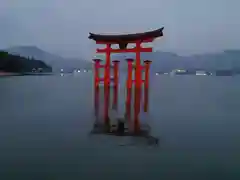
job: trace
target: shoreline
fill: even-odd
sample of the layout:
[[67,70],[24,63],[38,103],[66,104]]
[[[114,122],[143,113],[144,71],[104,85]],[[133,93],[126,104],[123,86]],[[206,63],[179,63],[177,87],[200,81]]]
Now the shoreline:
[[19,73],[5,72],[0,72],[0,77],[13,76],[39,76],[48,75],[52,75],[55,73],[30,73],[32,72]]
[[20,75],[20,73],[16,73],[8,72],[0,72],[0,77],[5,76],[15,76]]

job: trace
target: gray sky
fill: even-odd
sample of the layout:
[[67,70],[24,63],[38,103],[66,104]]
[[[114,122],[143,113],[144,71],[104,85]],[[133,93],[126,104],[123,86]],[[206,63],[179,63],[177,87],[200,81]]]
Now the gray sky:
[[88,57],[93,54],[95,45],[93,41],[88,40],[88,32],[103,33],[111,33],[140,32],[158,28],[165,26],[164,34],[165,36],[154,43],[155,49],[174,52],[181,54],[188,54],[219,51],[226,49],[240,49],[240,38],[239,34],[240,30],[240,13],[239,9],[240,5],[240,0],[123,0],[119,1],[115,0],[0,0],[0,48],[4,48],[15,45],[35,45],[45,50],[65,56],[74,56]]

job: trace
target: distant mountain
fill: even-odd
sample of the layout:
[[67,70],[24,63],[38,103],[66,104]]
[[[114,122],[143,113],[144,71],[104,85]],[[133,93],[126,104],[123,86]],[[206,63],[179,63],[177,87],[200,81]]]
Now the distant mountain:
[[71,58],[67,59],[62,57],[45,51],[35,46],[17,46],[6,49],[5,51],[9,52],[11,54],[24,56],[23,57],[38,59],[43,61],[47,64],[51,66],[55,72],[58,71],[60,71],[60,69],[64,69],[64,71],[71,71],[76,68],[91,68],[92,64],[93,63],[83,60],[79,59],[75,59]]
[[[211,71],[220,70],[240,69],[240,50],[228,50],[221,52],[217,53],[213,53],[188,56],[180,56],[174,53],[157,51],[152,53],[142,53],[141,55],[141,59],[144,60],[152,60],[151,69],[154,71],[170,71],[174,69],[200,69],[207,70]],[[127,56],[127,57],[131,58],[135,58],[135,54],[132,54]]]
[[[232,69],[240,69],[240,50],[227,50],[222,52],[216,53],[195,55],[189,56],[180,56],[174,53],[166,52],[156,51],[152,53],[141,53],[142,60],[152,60],[151,71],[170,71],[174,69],[201,69],[210,71]],[[8,52],[14,54],[20,55],[26,57],[33,57],[36,59],[42,60],[53,68],[53,71],[58,71],[62,68],[67,71],[71,71],[76,68],[82,68],[91,69],[93,64],[89,61],[73,58],[65,58],[49,53],[34,46],[16,46],[18,47],[13,47],[6,50]],[[120,54],[112,55],[112,59],[121,60],[120,65],[121,70],[127,70],[127,64],[124,60],[126,57],[131,58],[135,58],[135,54],[125,54],[127,55]]]

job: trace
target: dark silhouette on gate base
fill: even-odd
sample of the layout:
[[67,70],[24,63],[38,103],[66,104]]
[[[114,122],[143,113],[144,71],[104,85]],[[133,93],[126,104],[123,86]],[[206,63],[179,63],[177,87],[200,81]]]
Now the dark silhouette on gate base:
[[151,129],[150,126],[141,124],[140,126],[140,130],[137,132],[132,131],[131,128],[128,127],[127,120],[123,119],[118,119],[117,124],[107,125],[105,123],[95,122],[94,126],[90,134],[101,134],[117,136],[122,136],[137,137],[141,137],[146,139],[146,144],[150,146],[158,146],[159,144],[159,138],[151,136],[150,133],[151,133]]

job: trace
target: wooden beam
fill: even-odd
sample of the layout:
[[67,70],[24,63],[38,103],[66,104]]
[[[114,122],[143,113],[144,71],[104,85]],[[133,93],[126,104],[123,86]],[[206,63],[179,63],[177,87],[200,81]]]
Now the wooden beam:
[[[111,49],[110,52],[113,53],[133,53],[139,51],[139,49],[135,48],[131,48],[133,49]],[[140,50],[140,52],[152,52],[152,48],[150,47],[146,47],[148,48],[141,47]],[[102,49],[100,49],[98,48],[96,52],[97,53],[104,53],[108,51],[106,48]]]
[[[118,44],[123,42],[116,42],[118,41],[114,42],[115,41],[111,42],[99,41],[96,41],[96,44]],[[147,43],[152,42],[155,40],[152,38],[148,38],[150,39],[137,40],[140,41],[143,43]],[[125,42],[124,40],[124,43],[129,43],[127,44],[132,43],[136,43],[136,41],[127,41]]]

